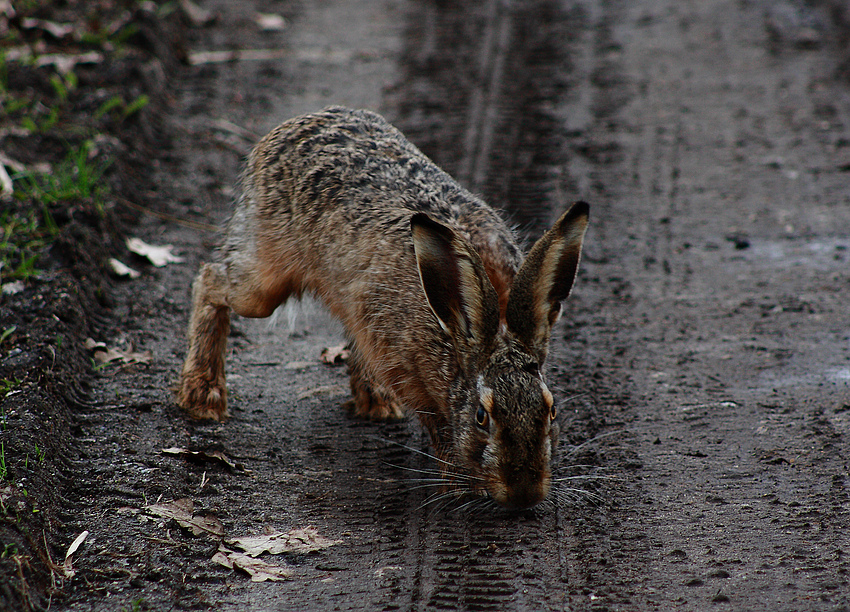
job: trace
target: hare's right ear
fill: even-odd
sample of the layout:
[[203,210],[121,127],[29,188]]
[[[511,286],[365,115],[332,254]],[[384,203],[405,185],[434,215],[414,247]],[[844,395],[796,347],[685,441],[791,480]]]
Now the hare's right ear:
[[417,213],[410,219],[414,247],[421,283],[429,305],[442,327],[451,337],[460,356],[474,357],[486,351],[498,330],[499,320],[498,299],[494,288],[487,275],[479,255],[464,239],[451,229],[433,220],[424,213]]
[[556,221],[555,225],[536,242],[513,280],[506,311],[507,326],[537,358],[541,365],[547,357],[551,328],[560,314],[562,301],[568,297],[576,276],[584,237],[588,222],[589,206],[584,202],[577,202]]

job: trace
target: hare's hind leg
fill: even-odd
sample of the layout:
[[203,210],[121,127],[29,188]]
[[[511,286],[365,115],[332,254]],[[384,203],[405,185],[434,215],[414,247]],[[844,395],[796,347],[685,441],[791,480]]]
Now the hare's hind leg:
[[243,252],[235,251],[228,256],[225,263],[205,264],[193,283],[193,301],[188,334],[189,347],[182,370],[177,401],[193,418],[222,420],[228,416],[225,371],[226,342],[230,327],[230,309],[244,317],[268,317],[297,288],[292,278],[268,269],[256,258],[244,256]]
[[177,401],[193,418],[221,420],[228,416],[226,385],[224,367],[227,336],[230,328],[230,308],[227,302],[227,274],[223,264],[205,264],[194,281],[192,295],[192,310],[188,333],[189,349],[182,369]]

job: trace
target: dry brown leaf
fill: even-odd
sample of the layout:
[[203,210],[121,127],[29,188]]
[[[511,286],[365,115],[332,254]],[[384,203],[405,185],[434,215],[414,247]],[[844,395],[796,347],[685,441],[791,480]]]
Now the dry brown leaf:
[[109,348],[104,342],[97,342],[88,337],[85,343],[85,348],[93,352],[93,357],[99,364],[106,364],[118,361],[126,365],[141,363],[146,365],[152,361],[152,353],[150,350],[142,352],[134,352],[132,345],[129,350],[125,350],[114,348]]
[[92,338],[87,338],[84,345],[87,350],[106,350],[106,343],[94,341]]
[[286,21],[284,17],[278,14],[264,13],[255,13],[255,21],[262,31],[283,31],[286,27]]
[[214,537],[224,537],[224,528],[220,521],[213,515],[193,515],[194,503],[189,498],[183,498],[164,504],[155,504],[144,507],[146,511],[152,515],[175,520],[180,526],[191,530],[195,536],[204,534]]
[[289,370],[298,369],[305,369],[317,365],[312,361],[293,361],[285,364],[284,368]]
[[247,555],[255,557],[265,552],[272,554],[293,553],[304,554],[321,550],[340,543],[342,540],[332,540],[320,535],[314,527],[309,526],[302,528],[297,528],[285,533],[279,532],[255,536],[247,536],[239,538],[228,539],[227,543],[244,550]]
[[301,400],[323,394],[332,395],[344,395],[348,392],[344,385],[323,385],[313,388],[304,390],[297,395],[296,399]]
[[72,566],[72,556],[79,548],[89,535],[90,531],[86,530],[77,536],[77,537],[69,547],[66,553],[62,568],[63,573],[66,578],[70,578],[74,576],[76,572]]
[[0,290],[5,295],[14,295],[23,291],[25,287],[23,281],[14,281],[7,283],[3,284]]
[[347,344],[342,344],[337,346],[324,348],[321,354],[321,358],[322,362],[331,365],[340,365],[350,357],[350,350]]
[[203,8],[197,4],[188,0],[180,0],[180,7],[184,14],[191,22],[196,27],[207,26],[216,20],[216,15],[211,11]]
[[270,563],[254,558],[242,553],[231,551],[220,545],[218,552],[212,557],[212,561],[230,569],[237,568],[247,572],[251,577],[252,582],[277,581],[288,579],[293,575],[293,571],[288,567]]
[[30,18],[25,18],[21,20],[21,26],[25,29],[36,29],[41,30],[50,34],[57,39],[61,39],[69,35],[74,33],[75,27],[71,24],[64,24],[40,19]]
[[104,62],[104,56],[100,53],[95,51],[91,51],[86,53],[76,55],[54,54],[47,54],[36,57],[23,53],[21,59],[26,60],[34,60],[36,67],[47,67],[51,66],[55,67],[56,71],[64,75],[69,73],[79,64],[96,64]]
[[284,49],[240,49],[235,50],[213,51],[200,51],[190,52],[188,56],[188,61],[190,65],[199,65],[215,63],[224,63],[236,61],[265,61],[279,59],[287,55],[288,51]]
[[0,161],[0,200],[5,201],[11,201],[14,193],[13,182],[6,169],[5,165]]
[[175,456],[180,456],[191,459],[202,461],[218,463],[222,463],[234,470],[240,470],[247,474],[251,474],[253,472],[242,464],[234,461],[228,457],[221,451],[191,451],[185,448],[173,447],[162,449],[162,453]]
[[140,278],[141,273],[131,268],[115,258],[110,258],[109,263],[112,270],[118,277],[128,277],[132,279]]
[[140,239],[135,237],[131,237],[126,239],[126,247],[132,252],[146,258],[156,267],[162,267],[170,263],[179,263],[183,261],[182,257],[177,256],[172,253],[173,245],[154,246],[146,243]]

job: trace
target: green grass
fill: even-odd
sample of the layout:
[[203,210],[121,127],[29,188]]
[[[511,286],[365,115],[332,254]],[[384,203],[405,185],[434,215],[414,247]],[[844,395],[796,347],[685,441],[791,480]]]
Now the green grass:
[[8,477],[8,468],[6,464],[5,451],[5,447],[3,442],[0,442],[0,481],[5,481]]
[[46,209],[41,214],[31,210],[25,213],[7,210],[0,212],[0,282],[25,280],[37,274],[36,263],[40,252],[57,233],[55,224]]
[[94,114],[95,119],[100,119],[107,115],[112,114],[116,115],[122,121],[135,114],[149,104],[150,100],[147,95],[142,94],[128,104],[124,101],[123,97],[117,95],[110,98],[103,103]]
[[130,605],[128,612],[140,612],[145,609],[147,609],[146,602],[144,598],[138,598],[140,599],[133,600]]
[[5,398],[6,394],[7,395],[21,384],[21,380],[16,378],[14,379],[5,379],[0,380],[0,399]]
[[[4,399],[8,394],[20,385],[22,381],[18,378],[10,379],[3,378],[5,379],[0,380],[0,400]],[[7,415],[4,407],[0,404],[0,430],[5,431],[7,427]]]
[[87,140],[77,148],[69,150],[67,156],[51,173],[43,174],[27,172],[12,178],[18,179],[22,184],[21,194],[25,197],[31,197],[44,204],[77,199],[85,199],[103,195],[105,190],[99,181],[109,164],[95,162],[88,159],[92,144]]
[[107,190],[100,180],[108,165],[88,159],[91,143],[87,141],[77,147],[69,150],[65,159],[49,173],[24,172],[12,177],[15,190],[15,197],[20,201],[31,201],[37,205],[28,210],[7,209],[0,212],[0,282],[5,282],[28,279],[38,274],[37,260],[44,247],[60,232],[48,208],[67,201],[82,200],[91,200],[97,210],[103,213],[103,203]]
[[4,329],[0,333],[0,346],[17,330],[17,326],[13,325],[9,327]]
[[8,543],[3,545],[3,550],[0,554],[0,558],[9,558],[17,554],[17,545],[13,543]]

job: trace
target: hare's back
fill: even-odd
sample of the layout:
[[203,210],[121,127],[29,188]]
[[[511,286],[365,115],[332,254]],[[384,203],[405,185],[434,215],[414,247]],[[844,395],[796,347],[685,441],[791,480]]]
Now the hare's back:
[[502,222],[491,208],[465,190],[406,139],[401,132],[376,113],[335,107],[287,121],[274,130],[257,145],[249,161],[248,181],[260,192],[259,202],[274,207],[284,202],[302,212],[316,207],[319,214],[330,211],[348,212],[361,220],[370,213],[403,212],[425,212],[453,226],[479,222],[482,215],[494,224]]
[[412,162],[433,164],[395,128],[380,116],[369,111],[330,108],[320,112],[294,118],[282,124],[271,132],[257,145],[249,160],[249,176],[258,187],[292,190],[294,195],[302,195],[316,199],[328,199],[340,195],[339,190],[344,188],[348,195],[374,188],[385,190],[395,187],[391,180],[403,179],[411,168],[406,168]]
[[351,248],[361,249],[364,241],[372,243],[371,255],[382,248],[403,249],[405,259],[413,256],[409,236],[409,220],[414,213],[422,212],[460,232],[479,252],[491,276],[512,277],[522,257],[514,235],[496,211],[461,186],[408,141],[401,132],[380,116],[369,111],[332,107],[319,112],[294,118],[280,125],[260,142],[251,155],[245,185],[260,217],[276,220],[275,228],[285,228],[289,234],[321,248],[325,256],[342,257],[342,249],[348,249],[345,258],[352,257]]

